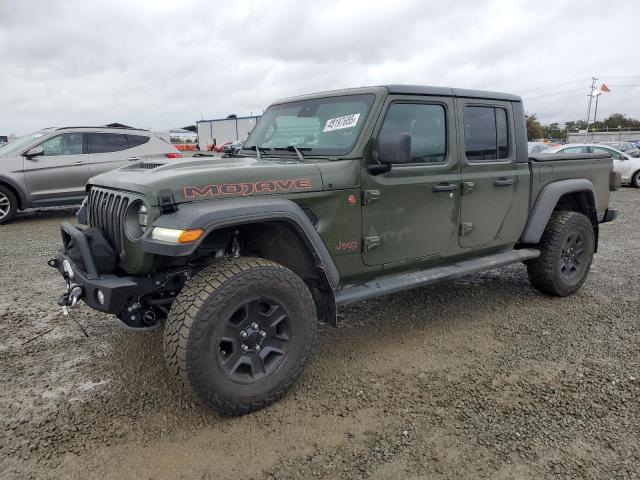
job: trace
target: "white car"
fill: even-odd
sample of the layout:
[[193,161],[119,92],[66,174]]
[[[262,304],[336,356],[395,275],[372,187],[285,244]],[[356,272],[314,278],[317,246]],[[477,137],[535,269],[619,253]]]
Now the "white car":
[[607,145],[593,144],[567,144],[546,150],[541,153],[546,154],[556,153],[565,154],[604,153],[610,155],[613,159],[614,171],[619,172],[621,176],[622,183],[629,184],[640,189],[640,158],[631,157],[623,152]]
[[528,153],[530,154],[534,154],[543,152],[548,150],[549,149],[548,145],[542,142],[528,142]]

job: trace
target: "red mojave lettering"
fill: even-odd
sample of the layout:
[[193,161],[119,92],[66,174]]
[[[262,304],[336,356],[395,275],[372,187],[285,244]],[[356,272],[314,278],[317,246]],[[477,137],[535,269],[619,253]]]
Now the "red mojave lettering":
[[269,181],[260,181],[253,183],[231,183],[227,184],[184,187],[184,197],[190,199],[200,197],[217,196],[250,195],[254,193],[272,192],[310,189],[312,185],[311,180],[307,178],[301,178],[299,179],[288,179]]

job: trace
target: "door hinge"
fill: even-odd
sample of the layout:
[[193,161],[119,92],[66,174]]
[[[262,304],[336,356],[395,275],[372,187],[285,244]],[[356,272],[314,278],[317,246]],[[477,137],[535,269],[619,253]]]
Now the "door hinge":
[[381,241],[379,236],[368,236],[370,237],[365,237],[363,243],[363,252],[367,252],[379,246],[380,246]]
[[472,222],[464,222],[460,224],[460,236],[463,236],[467,234],[473,230],[473,226]]
[[472,192],[474,189],[475,191],[475,184],[474,182],[466,181],[462,183],[462,194],[466,194]]
[[362,193],[362,205],[366,205],[374,201],[379,200],[381,195],[379,190],[363,190]]

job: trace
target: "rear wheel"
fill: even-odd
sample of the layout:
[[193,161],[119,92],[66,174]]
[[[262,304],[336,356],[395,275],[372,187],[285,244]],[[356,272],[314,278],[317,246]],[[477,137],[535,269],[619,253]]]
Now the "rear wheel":
[[255,258],[239,258],[222,261],[201,271],[186,284],[173,306],[165,326],[164,339],[165,358],[170,373],[191,389],[203,404],[223,414],[232,415],[244,414],[265,407],[282,397],[300,375],[311,352],[317,329],[315,306],[306,284],[290,270],[274,262]]
[[17,210],[17,200],[13,192],[4,186],[0,184],[0,225],[8,223],[15,217]]
[[526,262],[530,281],[533,286],[544,293],[559,296],[568,296],[579,290],[588,275],[594,252],[594,236],[593,227],[589,219],[583,214],[570,211],[558,211],[553,213],[542,236],[540,243],[541,256],[536,259]]
[[632,175],[631,180],[631,185],[636,188],[640,188],[640,171],[639,171]]

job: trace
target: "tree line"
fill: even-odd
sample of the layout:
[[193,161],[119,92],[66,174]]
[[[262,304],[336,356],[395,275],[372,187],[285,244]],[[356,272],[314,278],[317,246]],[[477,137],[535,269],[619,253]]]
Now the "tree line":
[[[556,122],[546,125],[542,125],[538,120],[535,114],[526,114],[527,135],[529,140],[544,138],[566,139],[568,131],[586,130],[587,124],[585,120],[569,121],[562,124]],[[640,130],[640,120],[630,118],[623,114],[618,113],[614,113],[603,120],[588,124],[590,131],[596,130],[600,131],[605,130],[615,130],[621,127],[624,129],[636,129]]]

